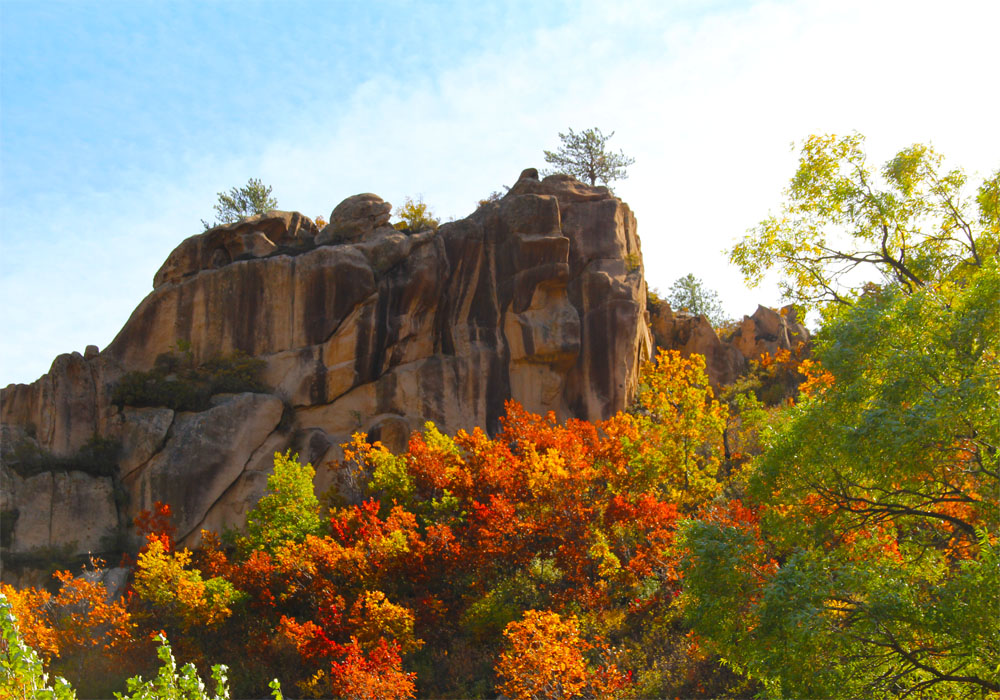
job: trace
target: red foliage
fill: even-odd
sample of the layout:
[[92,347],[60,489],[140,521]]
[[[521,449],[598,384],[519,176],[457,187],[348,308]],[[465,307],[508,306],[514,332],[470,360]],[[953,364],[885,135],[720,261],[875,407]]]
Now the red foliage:
[[152,510],[143,510],[134,519],[134,525],[138,534],[145,539],[147,543],[140,551],[145,552],[149,543],[154,540],[158,540],[163,543],[165,552],[169,552],[173,550],[176,527],[171,523],[172,514],[170,505],[156,500]]

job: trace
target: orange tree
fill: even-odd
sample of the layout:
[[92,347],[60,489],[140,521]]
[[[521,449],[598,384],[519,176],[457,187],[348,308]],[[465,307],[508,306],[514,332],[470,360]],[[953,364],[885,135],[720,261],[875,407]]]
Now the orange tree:
[[68,571],[59,571],[54,575],[61,586],[55,596],[43,589],[27,588],[18,590],[6,584],[0,584],[0,594],[6,597],[20,623],[24,641],[36,651],[52,673],[73,678],[77,689],[91,697],[109,693],[108,678],[128,670],[132,651],[136,644],[134,633],[136,626],[123,600],[109,600],[105,586],[83,577],[73,577]]
[[554,612],[529,610],[525,612],[522,621],[509,623],[503,632],[508,644],[497,665],[497,673],[503,682],[498,688],[502,694],[515,700],[529,700],[595,697],[611,699],[619,696],[629,685],[629,675],[621,673],[613,661],[597,667],[587,663],[583,653],[592,646],[580,637],[577,620],[572,616],[566,619]]

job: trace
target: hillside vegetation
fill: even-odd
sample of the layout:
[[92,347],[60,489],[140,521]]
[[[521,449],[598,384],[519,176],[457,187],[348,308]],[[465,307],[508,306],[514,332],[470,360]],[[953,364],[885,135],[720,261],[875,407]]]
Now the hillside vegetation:
[[[445,435],[429,422],[399,455],[357,433],[336,466],[342,495],[313,496],[313,467],[278,453],[265,495],[239,532],[206,533],[196,552],[175,546],[167,503],[137,519],[146,537],[127,596],[109,602],[101,585],[61,572],[57,591],[3,587],[26,641],[53,672],[68,677],[83,695],[107,696],[133,674],[154,674],[155,636],[164,632],[176,655],[208,677],[211,664],[226,664],[235,697],[264,697],[275,677],[290,696],[351,698],[468,697],[552,698],[777,697],[982,698],[1000,694],[1000,520],[997,389],[1000,372],[1000,171],[970,192],[962,171],[944,171],[939,156],[923,145],[905,149],[876,172],[866,161],[861,136],[808,138],[781,212],[765,221],[733,250],[733,259],[752,280],[777,267],[793,300],[819,310],[822,319],[811,357],[762,357],[752,376],[714,396],[700,357],[663,352],[645,367],[635,405],[604,422],[558,421],[509,402],[495,437],[478,430]],[[779,372],[796,374],[800,393],[794,401],[766,405],[755,393]],[[0,661],[20,648],[6,630]],[[0,665],[0,672],[14,679],[23,667]]]

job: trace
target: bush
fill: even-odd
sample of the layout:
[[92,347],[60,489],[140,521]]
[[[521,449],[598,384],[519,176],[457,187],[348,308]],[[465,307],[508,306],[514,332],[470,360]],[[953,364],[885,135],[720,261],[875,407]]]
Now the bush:
[[[3,699],[33,700],[37,698],[51,698],[55,700],[75,700],[77,696],[75,691],[65,679],[56,676],[51,683],[39,656],[21,637],[11,604],[4,595],[0,593],[0,695]],[[179,669],[166,637],[160,634],[157,655],[162,663],[155,679],[147,681],[138,676],[127,681],[127,693],[114,693],[117,700],[230,700],[226,666],[216,665],[211,668],[211,676],[215,689],[214,693],[206,692],[205,684],[199,677],[194,664],[188,663]],[[270,684],[274,700],[283,700],[278,680],[273,680]]]
[[76,694],[67,681],[57,676],[50,685],[49,677],[44,671],[42,662],[37,653],[21,639],[16,618],[11,605],[5,596],[0,592],[0,688],[3,698],[26,700],[44,697],[53,698],[57,700],[75,700]]
[[112,402],[115,406],[152,407],[166,407],[178,411],[203,411],[210,407],[210,400],[213,395],[221,393],[264,392],[268,389],[259,377],[266,362],[239,352],[226,356],[213,358],[195,367],[191,352],[183,350],[176,352],[164,353],[157,357],[153,369],[146,372],[138,371],[130,372],[123,376],[113,391]]
[[47,472],[60,472],[79,471],[95,476],[115,477],[117,470],[117,464],[122,444],[116,439],[94,435],[76,454],[66,457],[56,456],[40,447],[36,443],[25,440],[13,446],[12,454],[5,455],[5,459],[14,471],[24,478]]

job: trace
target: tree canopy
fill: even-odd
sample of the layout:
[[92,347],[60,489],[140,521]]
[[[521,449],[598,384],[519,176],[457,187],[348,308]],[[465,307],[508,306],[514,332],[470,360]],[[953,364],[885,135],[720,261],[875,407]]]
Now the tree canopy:
[[216,221],[211,224],[202,219],[205,229],[224,224],[235,222],[244,217],[263,213],[277,208],[278,204],[277,200],[271,196],[272,187],[263,185],[260,179],[250,178],[245,186],[232,188],[228,193],[218,192],[218,201],[214,208],[216,215]]
[[985,258],[996,254],[1000,240],[1000,169],[982,183],[974,197],[967,189],[967,175],[960,169],[944,170],[942,157],[929,146],[915,144],[900,151],[876,172],[863,151],[864,137],[857,133],[846,136],[810,136],[802,145],[798,168],[785,193],[787,197],[778,214],[769,216],[732,249],[730,257],[751,284],[757,283],[768,270],[777,267],[781,274],[783,291],[790,299],[811,306],[828,301],[848,303],[867,282],[891,283],[908,293],[932,283],[961,265],[979,265]]
[[[903,151],[883,170],[892,187],[879,191],[870,185],[858,136],[842,139],[809,138],[785,208],[802,218],[771,219],[736,251],[745,265],[778,264],[802,299],[827,300],[803,396],[768,436],[765,448],[745,476],[745,517],[727,519],[717,510],[683,527],[684,604],[695,631],[733,667],[763,683],[769,697],[980,697],[1000,691],[1000,629],[995,612],[1000,601],[997,546],[1000,535],[1000,423],[997,419],[998,348],[1000,344],[1000,278],[995,240],[995,176],[979,187],[980,218],[973,219],[958,191],[965,178],[959,171],[937,175],[929,149],[917,145]],[[834,248],[820,229],[820,222],[853,223],[854,242],[875,244],[869,248]],[[880,273],[882,282],[851,291],[841,268],[865,265]],[[934,213],[935,225],[917,226],[917,218]]]
[[666,299],[674,310],[705,316],[713,326],[718,327],[725,323],[725,315],[720,301],[716,292],[706,287],[702,280],[690,273],[674,281],[669,290]]
[[605,135],[597,128],[590,128],[578,133],[570,128],[567,133],[558,133],[562,143],[556,151],[544,151],[545,160],[555,167],[548,173],[557,172],[565,173],[591,185],[601,184],[608,185],[615,181],[627,178],[627,167],[635,163],[634,158],[629,157],[620,151],[616,153],[607,150],[606,144],[613,137],[615,132]]

